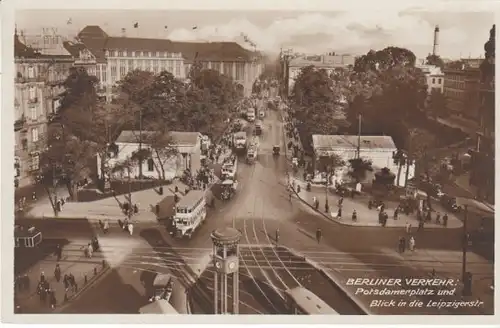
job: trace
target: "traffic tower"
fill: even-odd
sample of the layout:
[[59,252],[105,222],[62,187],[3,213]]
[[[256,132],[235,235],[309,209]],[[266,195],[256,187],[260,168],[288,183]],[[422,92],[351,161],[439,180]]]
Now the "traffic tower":
[[232,314],[239,314],[239,279],[238,275],[239,271],[239,243],[241,234],[238,230],[229,227],[213,230],[211,237],[213,244],[214,285],[214,314],[229,314],[228,307],[228,280],[232,277],[232,297],[233,301],[232,308]]

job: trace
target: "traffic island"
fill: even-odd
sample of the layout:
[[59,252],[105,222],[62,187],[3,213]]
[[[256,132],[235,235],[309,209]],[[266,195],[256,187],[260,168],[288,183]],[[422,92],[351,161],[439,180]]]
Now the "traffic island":
[[[56,264],[56,260],[46,260],[36,265],[36,269],[32,268],[24,275],[28,277],[25,284],[16,285],[15,297],[15,308],[14,313],[23,314],[56,313],[61,313],[74,300],[80,295],[97,282],[109,272],[110,267],[104,259],[99,263],[82,262],[78,263],[66,262],[62,261],[58,263],[61,269],[59,279],[56,279],[54,271]],[[50,292],[42,291],[41,286],[37,286],[42,272],[43,272]]]
[[[339,218],[339,201],[340,197],[336,195],[332,195],[330,191],[326,192],[324,187],[314,186],[311,191],[307,191],[307,183],[297,178],[292,178],[289,182],[289,187],[298,199],[316,213],[331,221],[347,226],[391,228],[397,228],[401,229],[409,225],[411,229],[417,229],[418,225],[417,219],[412,215],[399,214],[395,220],[393,214],[396,202],[390,202],[387,212],[391,214],[384,227],[378,220],[378,211],[374,206],[371,210],[367,204],[358,203],[355,198],[344,197],[342,201],[341,212]],[[434,219],[430,222],[424,223],[424,228],[455,229],[463,227],[463,223],[455,213],[448,213],[443,209],[440,208],[441,215],[448,214],[448,221],[446,226],[436,223]],[[325,198],[328,198],[328,211],[326,211],[325,204]],[[316,199],[319,203],[318,209],[313,203]],[[354,209],[356,212],[356,220],[352,219]],[[300,191],[297,187],[300,186]]]

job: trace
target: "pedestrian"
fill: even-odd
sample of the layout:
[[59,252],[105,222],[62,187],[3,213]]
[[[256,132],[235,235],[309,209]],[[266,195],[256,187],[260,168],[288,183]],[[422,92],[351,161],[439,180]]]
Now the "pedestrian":
[[63,282],[65,289],[66,293],[68,291],[70,284],[70,279],[68,275],[66,273],[63,278]]
[[62,256],[62,249],[60,244],[57,244],[56,249],[56,254],[58,263],[61,260]]
[[55,294],[55,290],[51,290],[50,293],[50,304],[52,309],[55,309],[57,302],[57,300]]
[[280,237],[279,228],[277,228],[275,234],[275,241],[277,246],[279,242],[279,235]]
[[396,220],[398,219],[399,209],[399,205],[394,211],[393,217],[395,221]]
[[45,285],[41,282],[40,281],[37,287],[37,294],[39,295],[39,299],[42,304],[45,300],[46,296],[46,292],[44,286]]
[[440,224],[441,222],[440,223],[441,215],[439,211],[436,216],[436,224]]
[[135,214],[139,213],[138,212],[138,205],[136,204],[135,203],[133,209]]
[[129,223],[128,228],[129,234],[132,235],[133,233],[133,231],[134,227],[132,223]]
[[54,276],[57,282],[59,282],[61,278],[61,269],[59,264],[56,264],[56,267],[54,271]]
[[40,275],[40,281],[41,283],[45,283],[45,276],[43,270]]
[[317,198],[315,201],[315,208],[317,212],[319,209],[319,201]]
[[342,197],[344,196],[341,196],[338,202],[339,207],[341,207],[343,203],[344,198]]
[[322,233],[320,228],[318,228],[316,232],[316,237],[318,245],[321,241],[322,235]]
[[315,206],[316,202],[316,197],[314,196],[313,195],[312,200],[312,201]]
[[352,221],[357,221],[357,214],[356,210],[353,210],[352,217]]
[[412,250],[412,253],[415,249],[415,240],[413,236],[411,236],[409,242],[409,248],[411,252]]
[[371,210],[373,206],[373,203],[371,199],[368,201],[368,209]]
[[403,235],[401,238],[400,236],[400,252],[403,253],[405,252],[406,248],[406,239]]
[[408,235],[411,231],[411,226],[409,222],[407,221],[405,225],[405,230]]
[[420,220],[418,226],[417,231],[419,231],[423,230],[424,226],[424,221],[422,220]]
[[341,219],[342,217],[342,209],[341,206],[338,210],[337,215],[337,219]]
[[443,224],[446,228],[447,227],[448,219],[448,215],[446,212],[443,217]]
[[89,243],[87,247],[87,252],[88,258],[92,258],[93,252],[93,248],[91,243]]
[[103,227],[103,230],[104,234],[107,234],[109,229],[109,223],[108,219],[105,219]]

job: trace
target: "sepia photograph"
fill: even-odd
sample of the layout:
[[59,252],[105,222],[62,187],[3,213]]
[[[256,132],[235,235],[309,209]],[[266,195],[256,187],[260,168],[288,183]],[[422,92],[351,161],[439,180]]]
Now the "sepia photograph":
[[495,170],[495,16],[493,11],[419,10],[400,6],[391,11],[317,9],[309,11],[281,10],[53,9],[20,9],[14,11],[13,48],[12,102],[5,110],[13,112],[14,176],[3,177],[3,187],[13,185],[13,244],[14,262],[12,315],[39,314],[60,315],[68,314],[287,315],[443,315],[494,316]]

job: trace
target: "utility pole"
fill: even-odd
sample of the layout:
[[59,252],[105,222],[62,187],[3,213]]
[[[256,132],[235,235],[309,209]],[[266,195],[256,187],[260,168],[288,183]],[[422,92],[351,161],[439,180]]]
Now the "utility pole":
[[463,233],[462,258],[462,282],[465,284],[467,277],[466,265],[467,263],[467,257],[468,243],[469,241],[467,229],[468,213],[468,207],[466,204],[464,207],[464,216],[463,229]]
[[142,179],[143,173],[142,163],[143,164],[142,154],[141,149],[142,151],[142,107],[140,107],[139,114],[139,179]]

